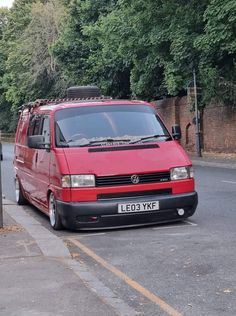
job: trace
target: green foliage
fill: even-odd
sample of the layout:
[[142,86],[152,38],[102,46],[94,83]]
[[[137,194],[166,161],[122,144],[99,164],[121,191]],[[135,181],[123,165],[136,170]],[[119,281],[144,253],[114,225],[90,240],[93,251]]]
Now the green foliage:
[[199,50],[200,58],[200,72],[201,80],[204,92],[204,102],[207,103],[213,98],[214,98],[232,106],[236,106],[236,39],[235,35],[236,31],[236,2],[233,0],[227,0],[223,1],[219,0],[212,0],[204,13],[205,32],[198,37],[195,42],[195,47]]
[[116,96],[127,97],[131,95],[135,97],[151,99],[169,94],[174,95],[181,94],[192,76],[193,65],[198,63],[199,52],[194,46],[194,40],[203,33],[204,23],[202,18],[208,4],[207,0],[199,2],[195,0],[187,1],[171,1],[165,2],[161,0],[154,1],[132,0],[118,0],[116,4],[110,1],[105,1],[94,8],[92,18],[90,12],[94,1],[88,0],[69,2],[69,10],[71,18],[62,36],[54,48],[55,53],[66,72],[76,83],[95,82],[103,88],[103,92]]
[[8,21],[9,13],[8,9],[2,8],[0,8],[0,130],[8,132],[10,132],[15,129],[13,125],[8,123],[12,121],[12,114],[10,110],[10,104],[6,102],[4,95],[4,90],[2,86],[2,76],[4,75],[5,71],[5,62],[7,58],[7,56],[5,46],[5,42],[3,38],[5,33]]
[[[116,69],[116,78],[111,78],[110,76],[109,84],[106,84],[105,76],[109,76],[110,69],[107,63],[105,68],[100,66],[102,65],[104,56],[99,53],[102,49],[97,37],[96,30],[98,30],[97,25],[98,21],[111,12],[115,5],[116,1],[112,0],[105,0],[101,1],[91,0],[76,0],[74,1],[69,1],[67,5],[68,15],[68,19],[62,35],[54,46],[53,51],[56,56],[58,61],[61,66],[68,81],[68,84],[96,84],[100,86],[104,92],[109,94],[109,87],[116,85],[119,77],[125,77],[125,75],[119,75],[120,70],[118,68],[117,63],[115,63]],[[91,34],[90,29],[94,27],[95,33]],[[122,91],[123,86],[121,84],[118,91]],[[114,89],[110,89],[111,93]]]
[[104,94],[122,98],[131,97],[152,100],[168,95],[173,96],[186,94],[187,86],[192,83],[193,69],[196,69],[197,79],[202,88],[202,106],[214,99],[232,106],[236,105],[236,74],[235,70],[236,56],[236,2],[232,0],[167,0],[51,0],[16,0],[10,10],[0,9],[0,128],[8,129],[10,125],[2,122],[9,121],[19,105],[23,102],[42,97],[64,96],[66,86],[78,84],[97,84]]
[[[23,101],[28,101],[35,98],[49,97],[60,92],[61,88],[64,84],[64,80],[60,77],[58,67],[51,51],[51,47],[60,35],[60,30],[64,15],[64,11],[62,5],[56,0],[44,3],[38,2],[31,4],[30,18],[19,38],[10,43],[8,51],[8,58],[6,62],[6,73],[3,78],[3,85],[6,90],[6,99],[16,106]],[[11,35],[11,24],[8,30]]]
[[3,125],[4,121],[14,121],[13,117],[22,103],[35,99],[40,98],[60,96],[64,95],[66,84],[64,78],[52,52],[52,46],[59,37],[66,17],[64,7],[59,0],[40,1],[32,0],[15,0],[13,7],[10,10],[0,11],[0,85],[0,91],[2,95],[0,101],[0,110],[1,114],[0,127],[6,130],[8,125],[11,130],[10,124]]
[[15,113],[12,111],[11,110],[11,105],[10,103],[6,101],[5,97],[1,93],[0,98],[0,130],[8,133],[15,132],[16,123],[17,119],[17,113]]

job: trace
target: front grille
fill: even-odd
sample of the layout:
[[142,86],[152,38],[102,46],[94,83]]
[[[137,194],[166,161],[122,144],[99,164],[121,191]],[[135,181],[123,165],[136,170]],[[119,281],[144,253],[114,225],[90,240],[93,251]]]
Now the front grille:
[[97,197],[98,200],[105,199],[116,199],[123,198],[142,197],[146,197],[156,195],[168,195],[172,194],[172,189],[162,189],[158,190],[144,191],[126,192],[114,193],[98,194]]
[[[96,177],[96,185],[97,187],[106,186],[111,186],[130,185],[138,185],[133,183],[131,180],[132,175],[121,175],[119,176],[102,176]],[[170,172],[168,171],[166,172],[162,172],[146,174],[137,174],[139,178],[139,183],[137,184],[143,184],[159,182],[165,182],[170,181]]]

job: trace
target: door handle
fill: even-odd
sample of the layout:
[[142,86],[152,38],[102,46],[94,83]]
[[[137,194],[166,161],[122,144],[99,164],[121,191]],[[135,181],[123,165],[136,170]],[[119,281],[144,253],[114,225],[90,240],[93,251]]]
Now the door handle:
[[36,152],[35,159],[35,163],[37,163],[38,159],[38,152]]

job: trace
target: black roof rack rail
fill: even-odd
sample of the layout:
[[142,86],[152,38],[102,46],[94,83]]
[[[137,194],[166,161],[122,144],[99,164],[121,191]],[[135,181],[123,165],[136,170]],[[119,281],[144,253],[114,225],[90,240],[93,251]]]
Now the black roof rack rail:
[[24,104],[21,106],[20,106],[19,110],[22,111],[26,109],[29,109],[29,111],[33,108],[41,106],[50,105],[55,105],[61,103],[67,102],[82,101],[96,101],[111,100],[112,98],[113,97],[109,97],[101,96],[102,97],[97,97],[79,98],[67,98],[49,99],[38,99],[33,102],[29,102]]

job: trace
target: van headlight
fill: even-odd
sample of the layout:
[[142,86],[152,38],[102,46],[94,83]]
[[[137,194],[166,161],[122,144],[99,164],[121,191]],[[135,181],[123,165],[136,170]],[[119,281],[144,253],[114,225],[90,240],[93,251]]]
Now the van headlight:
[[180,180],[187,179],[195,177],[194,176],[193,168],[188,166],[184,166],[186,167],[178,167],[170,169],[170,176],[171,180]]
[[95,176],[93,175],[64,175],[62,178],[62,187],[65,188],[76,188],[91,187],[95,187]]

